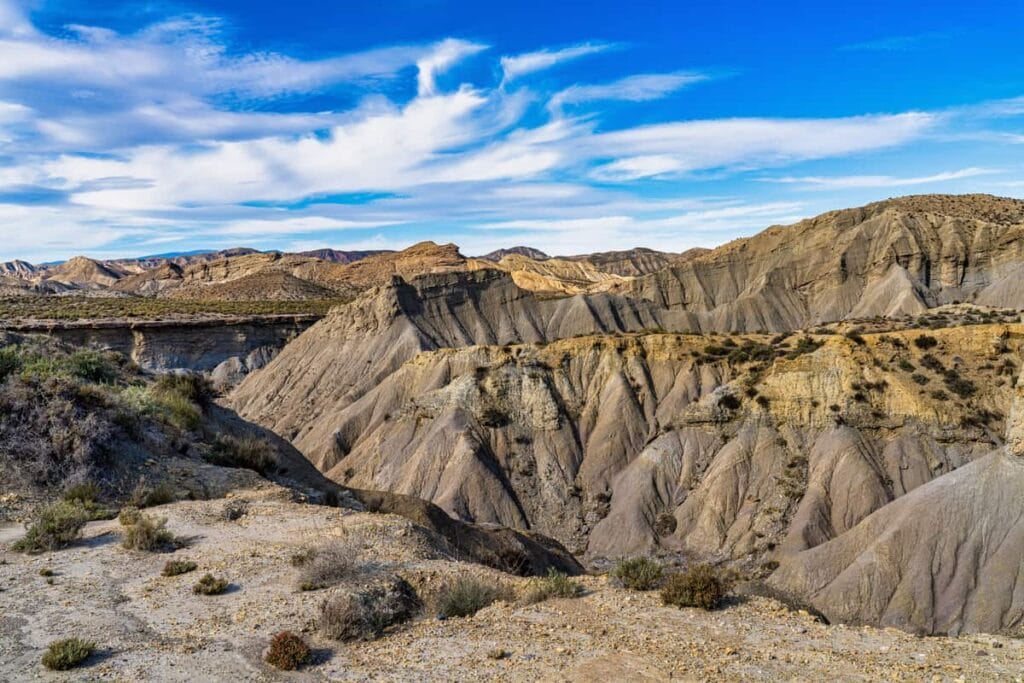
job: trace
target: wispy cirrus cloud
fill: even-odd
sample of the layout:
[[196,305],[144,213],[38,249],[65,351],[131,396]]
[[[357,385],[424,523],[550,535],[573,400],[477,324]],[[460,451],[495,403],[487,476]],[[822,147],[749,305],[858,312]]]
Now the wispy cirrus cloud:
[[601,52],[610,49],[613,45],[605,43],[587,43],[555,50],[546,49],[512,56],[501,57],[500,64],[503,75],[502,83],[506,83],[531,73],[551,68],[558,64]]
[[[508,56],[472,40],[441,37],[418,45],[386,45],[352,53],[303,58],[230,44],[230,29],[218,17],[172,17],[126,31],[79,25],[48,32],[32,24],[20,5],[0,0],[0,248],[0,256],[48,260],[82,252],[129,255],[161,249],[236,246],[284,248],[292,244],[395,246],[427,237],[458,241],[469,254],[526,241],[555,254],[587,241],[612,249],[633,246],[678,249],[718,242],[765,225],[802,217],[820,206],[805,191],[899,187],[979,179],[1000,163],[970,160],[970,167],[942,173],[888,167],[861,176],[841,172],[847,160],[925,144],[962,144],[961,140],[1012,141],[1022,106],[1019,98],[942,110],[813,117],[697,116],[683,103],[665,96],[722,75],[677,64],[659,73],[629,73],[598,83],[569,68],[531,78],[535,74],[620,46],[591,42]],[[1021,174],[1005,173],[1001,180],[1011,187]],[[754,196],[738,201],[739,187]]]
[[927,48],[944,42],[950,39],[950,34],[936,32],[920,33],[922,34],[888,36],[842,46],[840,49],[846,51],[877,52],[899,52]]
[[763,182],[803,185],[815,189],[889,188],[924,185],[952,181],[999,173],[997,169],[970,167],[962,169],[923,176],[903,177],[883,175],[819,176],[807,176],[799,177],[789,176],[761,178]]

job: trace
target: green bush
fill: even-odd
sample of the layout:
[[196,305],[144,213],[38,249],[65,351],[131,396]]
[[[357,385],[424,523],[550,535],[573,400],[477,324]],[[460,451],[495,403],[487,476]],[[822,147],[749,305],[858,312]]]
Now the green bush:
[[177,540],[173,534],[165,528],[167,520],[142,513],[137,508],[129,507],[122,510],[118,518],[123,530],[122,546],[127,549],[145,551],[153,551],[177,548]]
[[95,652],[95,643],[77,638],[68,638],[50,643],[41,660],[42,664],[48,669],[62,671],[77,667]]
[[92,519],[91,513],[78,501],[62,501],[40,510],[24,536],[12,545],[12,550],[33,554],[58,549],[67,545],[77,539],[86,523]]
[[920,349],[925,350],[936,347],[939,343],[935,337],[928,335],[922,335],[915,338],[913,342],[916,347]]
[[171,560],[166,563],[161,573],[165,577],[172,577],[188,573],[197,569],[197,565],[194,561],[182,560]]
[[290,671],[298,669],[312,659],[312,651],[301,637],[289,631],[282,631],[272,637],[265,659],[270,664],[279,669]]
[[612,576],[619,580],[626,589],[641,591],[647,591],[656,588],[661,582],[663,575],[663,568],[660,563],[644,557],[621,560],[612,571]]
[[727,595],[728,583],[711,565],[701,564],[668,576],[662,588],[661,597],[664,604],[679,607],[695,607],[708,610],[718,607]]
[[207,573],[193,586],[193,593],[205,595],[217,595],[225,593],[229,586],[229,582],[224,579],[216,577],[211,574]]
[[498,600],[508,599],[508,591],[500,585],[470,577],[464,577],[456,580],[443,588],[438,598],[438,613],[446,618],[471,616],[481,609]]

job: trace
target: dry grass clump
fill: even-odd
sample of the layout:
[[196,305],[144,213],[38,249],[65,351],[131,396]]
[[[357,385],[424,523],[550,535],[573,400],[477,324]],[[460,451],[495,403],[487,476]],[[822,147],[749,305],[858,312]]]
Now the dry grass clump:
[[74,637],[51,642],[48,647],[40,662],[48,669],[62,671],[77,667],[95,652],[95,643]]
[[193,561],[183,560],[171,560],[166,563],[161,573],[165,577],[172,577],[191,572],[197,569],[197,563]]
[[719,606],[727,595],[731,582],[710,565],[698,564],[678,573],[668,575],[661,592],[661,597],[664,604],[679,607],[695,607],[707,610],[714,609]]
[[13,551],[34,554],[55,550],[64,547],[79,538],[86,523],[93,518],[91,512],[77,500],[72,501],[62,500],[39,511],[27,530],[26,534],[11,546]]
[[216,577],[211,574],[207,573],[193,586],[193,593],[205,595],[217,595],[225,593],[229,586],[229,582],[225,579]]
[[470,616],[496,601],[509,599],[509,591],[502,585],[470,577],[461,577],[443,588],[437,599],[437,610],[439,615],[445,618]]
[[265,440],[253,437],[235,437],[228,435],[220,435],[216,441],[206,459],[212,464],[227,467],[251,469],[261,474],[269,473],[276,467],[277,461],[276,453],[272,446]]
[[298,669],[312,659],[312,651],[301,637],[287,630],[275,634],[272,638],[264,660],[279,669],[289,671]]
[[566,575],[552,568],[544,578],[536,578],[532,580],[522,601],[526,604],[534,604],[553,598],[578,598],[585,592],[583,586]]
[[154,552],[152,551],[174,549],[179,545],[175,536],[165,528],[167,520],[142,513],[137,508],[127,507],[122,510],[118,517],[123,530],[122,546],[127,549]]
[[351,548],[343,541],[337,540],[325,544],[314,549],[306,549],[303,553],[292,556],[292,564],[300,568],[299,577],[299,589],[305,591],[316,590],[332,586],[353,575],[356,569]]
[[248,501],[242,499],[228,500],[224,505],[221,511],[221,517],[226,521],[236,521],[247,514],[249,509]]
[[339,641],[366,640],[376,638],[389,626],[403,622],[413,617],[421,605],[414,589],[405,580],[396,577],[387,585],[337,596],[323,602],[317,628],[326,636]]
[[661,564],[651,559],[643,557],[637,557],[620,561],[611,572],[612,576],[617,579],[627,589],[639,591],[647,591],[655,589],[660,585],[664,573]]

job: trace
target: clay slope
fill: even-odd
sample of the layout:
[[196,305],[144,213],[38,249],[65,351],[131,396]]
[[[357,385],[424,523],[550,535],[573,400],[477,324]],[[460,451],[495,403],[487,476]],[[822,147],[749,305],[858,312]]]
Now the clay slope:
[[1020,504],[1024,481],[1024,459],[1001,449],[950,474],[938,478],[877,512],[837,539],[800,554],[782,564],[771,580],[780,589],[805,596],[831,620],[877,624],[928,633],[999,632],[1024,633],[1024,511]]
[[678,255],[661,252],[645,248],[636,248],[631,250],[603,252],[572,256],[567,258],[576,261],[584,261],[590,263],[599,271],[618,276],[629,277],[643,275],[655,272],[668,266],[677,259]]
[[[1003,355],[1019,346],[1020,327],[976,326],[935,332],[939,345],[928,354],[912,345],[918,331],[865,336],[865,343],[823,334],[806,343],[793,338],[772,346],[766,336],[738,340],[655,333],[620,337],[601,333],[654,327],[651,308],[613,295],[540,300],[512,286],[505,277],[486,272],[424,279],[369,293],[334,312],[287,347],[273,363],[246,379],[231,397],[242,414],[291,439],[321,470],[345,484],[403,492],[430,499],[458,517],[540,530],[597,557],[665,549],[756,562],[776,549],[800,550],[831,540],[886,503],[987,451],[999,431],[1011,390],[1002,373],[1016,369]],[[969,395],[952,400],[949,388],[953,375],[976,378]]]
[[114,284],[124,275],[123,271],[98,261],[83,256],[79,256],[71,259],[66,262],[43,271],[42,280],[83,289],[103,289],[108,288]]
[[774,226],[751,238],[736,241],[688,261],[625,284],[621,290],[667,307],[702,313],[708,329],[787,331],[845,318],[915,314],[944,303],[970,301],[991,306],[1019,308],[1023,303],[1024,201],[980,195],[908,197],[825,214],[790,226]]

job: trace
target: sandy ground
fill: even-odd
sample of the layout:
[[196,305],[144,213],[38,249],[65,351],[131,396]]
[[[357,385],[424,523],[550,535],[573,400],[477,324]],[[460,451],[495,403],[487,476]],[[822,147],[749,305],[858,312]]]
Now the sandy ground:
[[[895,630],[825,625],[763,597],[738,600],[716,612],[662,607],[656,593],[634,593],[612,586],[604,576],[584,577],[587,594],[583,598],[554,600],[530,606],[497,603],[469,618],[438,621],[430,612],[372,642],[337,643],[319,637],[312,625],[322,600],[345,586],[300,593],[289,557],[299,549],[339,536],[350,546],[365,576],[400,574],[425,595],[451,577],[471,572],[523,588],[527,581],[452,560],[438,541],[405,519],[292,503],[288,492],[272,485],[239,494],[250,501],[250,512],[235,522],[221,518],[224,501],[182,502],[150,510],[169,519],[169,529],[189,539],[189,545],[172,554],[129,552],[119,545],[117,521],[90,523],[82,541],[64,550],[35,557],[3,551],[0,569],[0,680],[207,681],[553,681],[792,680],[1024,681],[1024,642],[1000,637],[920,638]],[[316,663],[296,673],[280,673],[262,662],[262,652],[271,634],[285,628],[303,633],[316,651]],[[48,641],[73,635],[97,641],[100,650],[82,668],[66,673],[47,672],[38,662]],[[190,587],[207,571],[231,580],[232,590],[221,596],[194,596]],[[192,559],[200,565],[197,572],[165,579],[159,572],[169,558]],[[21,528],[0,527],[0,548],[19,536]],[[52,584],[38,572],[45,567],[53,570]],[[506,652],[500,660],[491,656],[496,649]]]

